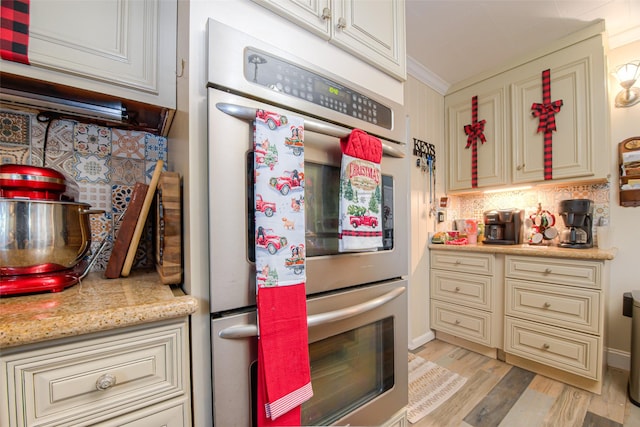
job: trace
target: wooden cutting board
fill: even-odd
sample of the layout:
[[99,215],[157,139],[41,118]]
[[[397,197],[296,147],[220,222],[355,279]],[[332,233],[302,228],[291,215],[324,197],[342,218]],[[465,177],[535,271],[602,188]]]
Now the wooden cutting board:
[[158,160],[155,167],[148,190],[146,194],[140,214],[137,220],[136,225],[130,246],[129,246],[121,274],[122,277],[128,277],[130,273],[144,227],[156,190],[157,186],[162,170],[164,162],[162,160]]
[[180,175],[175,172],[163,172],[160,176],[157,193],[156,202],[155,247],[155,257],[156,269],[163,284],[179,284],[182,280],[182,222],[181,213],[182,205],[181,198]]

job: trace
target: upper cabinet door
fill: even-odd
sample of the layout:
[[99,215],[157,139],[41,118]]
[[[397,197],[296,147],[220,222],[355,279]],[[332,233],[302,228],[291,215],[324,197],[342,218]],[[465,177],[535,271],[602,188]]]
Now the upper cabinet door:
[[261,0],[252,0],[304,28],[399,80],[406,81],[405,0],[331,0]]
[[532,104],[543,102],[542,81],[542,72],[549,68],[551,83],[551,102],[562,100],[560,111],[555,114],[556,130],[552,132],[552,180],[593,179],[606,178],[608,138],[605,131],[607,119],[604,64],[600,38],[596,37],[531,62],[514,71],[511,88],[512,102],[512,131],[514,151],[513,183],[544,181],[544,132],[537,132],[540,118],[532,116]]
[[468,137],[463,127],[472,123],[472,96],[478,96],[478,121],[486,120],[483,133],[486,139],[485,144],[476,139],[478,166],[478,188],[483,188],[504,185],[508,183],[508,168],[506,163],[508,158],[508,151],[505,137],[508,130],[506,120],[506,89],[499,80],[494,78],[452,94],[445,97],[445,108],[447,120],[447,145],[448,168],[446,172],[447,180],[447,189],[451,191],[472,189],[472,147],[467,148]]
[[252,0],[259,4],[292,21],[298,25],[314,33],[324,39],[329,40],[331,33],[331,19],[332,13],[329,0]]
[[404,0],[334,0],[331,42],[350,52],[354,55],[387,71],[395,77],[405,81],[406,77],[405,7]]
[[25,76],[109,94],[165,107],[176,108],[176,64],[177,2],[173,0],[109,0],[95,1],[73,0],[31,0],[29,51],[30,66],[3,61],[3,70]]

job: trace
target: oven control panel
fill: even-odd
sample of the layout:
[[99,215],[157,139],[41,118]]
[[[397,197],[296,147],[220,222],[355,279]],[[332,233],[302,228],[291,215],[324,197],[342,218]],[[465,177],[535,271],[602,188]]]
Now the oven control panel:
[[244,75],[247,80],[271,89],[330,109],[343,114],[362,120],[387,129],[392,129],[392,112],[390,108],[352,89],[316,73],[274,56],[250,47],[245,49],[244,58],[245,62]]

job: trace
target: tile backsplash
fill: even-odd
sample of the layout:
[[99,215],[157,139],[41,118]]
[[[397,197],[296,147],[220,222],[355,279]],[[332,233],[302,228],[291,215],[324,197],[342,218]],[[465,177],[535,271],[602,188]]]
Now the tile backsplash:
[[[167,138],[144,132],[123,130],[68,120],[56,119],[35,111],[20,111],[2,108],[0,112],[0,163],[22,164],[52,168],[63,173],[78,186],[79,195],[76,201],[89,204],[93,210],[103,210],[104,214],[91,214],[92,246],[94,251],[103,240],[107,240],[105,248],[94,264],[93,271],[104,271],[110,256],[114,238],[119,229],[118,220],[126,208],[136,181],[149,183],[157,160],[164,160],[164,169],[167,169]],[[148,220],[138,248],[134,268],[153,267],[153,221]]]

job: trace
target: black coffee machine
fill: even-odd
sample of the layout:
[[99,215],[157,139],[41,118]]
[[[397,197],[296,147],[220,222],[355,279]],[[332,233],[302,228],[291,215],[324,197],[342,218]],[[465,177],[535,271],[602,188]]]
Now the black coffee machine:
[[492,244],[513,245],[522,243],[523,233],[523,223],[524,211],[519,209],[498,209],[484,212],[483,217],[485,227],[483,244]]
[[592,232],[593,216],[593,201],[586,199],[573,199],[560,201],[559,213],[562,218],[566,228],[560,232],[560,246],[568,248],[577,248],[581,249],[593,247],[593,236]]

